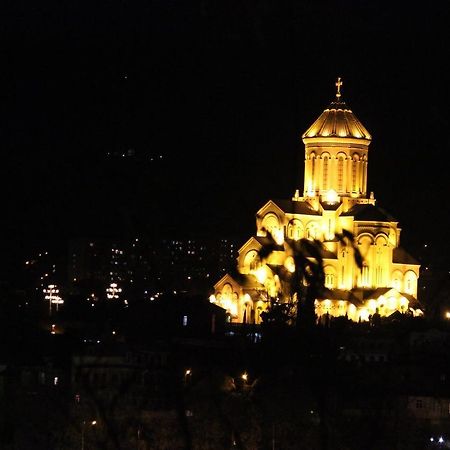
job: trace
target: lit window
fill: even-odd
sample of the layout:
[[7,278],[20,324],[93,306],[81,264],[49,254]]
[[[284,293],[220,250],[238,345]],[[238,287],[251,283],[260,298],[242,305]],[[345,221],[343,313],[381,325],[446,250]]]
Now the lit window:
[[183,326],[187,326],[188,320],[188,316],[184,315],[186,316],[183,316],[182,322]]

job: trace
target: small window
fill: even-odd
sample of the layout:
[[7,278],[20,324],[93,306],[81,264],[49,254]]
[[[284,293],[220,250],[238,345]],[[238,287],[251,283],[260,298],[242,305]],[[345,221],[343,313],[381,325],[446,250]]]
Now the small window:
[[183,317],[182,322],[183,326],[187,326],[188,322],[188,316],[186,315],[184,316]]

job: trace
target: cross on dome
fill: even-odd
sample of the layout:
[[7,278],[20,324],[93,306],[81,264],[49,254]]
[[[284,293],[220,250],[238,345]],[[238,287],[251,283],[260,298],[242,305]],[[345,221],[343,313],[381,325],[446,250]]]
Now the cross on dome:
[[340,89],[343,84],[340,77],[338,77],[337,82],[335,84],[337,88],[336,97],[339,101],[339,99],[341,96],[341,94]]

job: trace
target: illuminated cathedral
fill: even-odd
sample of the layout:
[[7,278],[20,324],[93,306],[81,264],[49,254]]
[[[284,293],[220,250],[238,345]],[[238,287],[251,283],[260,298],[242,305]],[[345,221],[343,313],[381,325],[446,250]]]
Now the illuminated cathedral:
[[[373,192],[367,192],[369,147],[372,137],[343,100],[341,94],[342,81],[339,77],[336,83],[336,97],[311,126],[302,135],[305,151],[303,195],[296,189],[292,199],[270,200],[260,208],[256,215],[256,234],[248,239],[240,249],[237,260],[237,270],[240,276],[225,275],[215,285],[210,300],[227,310],[231,322],[244,323],[261,323],[261,314],[268,306],[270,297],[286,301],[281,296],[280,281],[274,267],[283,265],[292,272],[294,262],[283,244],[285,236],[291,239],[319,239],[323,244],[323,267],[325,278],[325,290],[315,302],[315,310],[317,318],[345,316],[354,321],[367,321],[375,312],[383,317],[397,313],[417,315],[423,314],[417,299],[417,291],[420,266],[417,261],[400,246],[401,229],[397,221],[388,213],[377,205]],[[363,268],[357,266],[352,249],[335,237],[344,230],[351,232],[363,258]],[[279,250],[271,253],[267,259],[261,260],[259,253],[262,247],[268,243],[267,231],[271,233],[279,245]]]

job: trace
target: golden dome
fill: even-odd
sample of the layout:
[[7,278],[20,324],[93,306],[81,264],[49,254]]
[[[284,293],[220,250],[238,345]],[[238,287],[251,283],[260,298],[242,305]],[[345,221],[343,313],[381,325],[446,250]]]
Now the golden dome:
[[319,117],[308,129],[302,136],[303,139],[316,138],[349,138],[353,139],[371,141],[371,135],[356,117],[341,98],[340,87],[342,83],[338,77],[337,87],[336,100],[331,103],[327,109],[325,109]]

